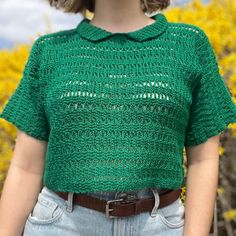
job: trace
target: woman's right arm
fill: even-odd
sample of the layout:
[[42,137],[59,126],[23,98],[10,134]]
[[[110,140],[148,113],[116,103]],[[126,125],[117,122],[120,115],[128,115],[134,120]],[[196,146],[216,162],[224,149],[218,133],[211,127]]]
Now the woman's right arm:
[[2,191],[0,202],[0,235],[9,236],[21,236],[29,213],[31,212],[37,200],[39,193],[43,187],[42,183],[45,155],[48,142],[40,140],[28,135],[22,131],[18,130],[13,156]]

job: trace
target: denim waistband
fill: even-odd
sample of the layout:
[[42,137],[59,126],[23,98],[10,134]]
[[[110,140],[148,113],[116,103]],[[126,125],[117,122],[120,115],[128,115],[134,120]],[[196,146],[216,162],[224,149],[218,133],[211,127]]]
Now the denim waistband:
[[[160,193],[161,192],[170,189],[166,189],[155,187],[151,187],[153,188],[147,188],[132,190],[126,190],[122,191],[118,190],[105,190],[97,191],[87,192],[84,194],[91,196],[101,199],[106,200],[118,199],[119,197],[123,192],[132,194],[132,193],[136,195],[138,199],[139,198],[144,198],[153,197],[153,193],[152,189],[156,189],[156,192]],[[42,190],[44,194],[51,194],[55,196],[56,196],[56,192],[55,194],[54,191],[44,186],[44,187]]]
[[[100,191],[88,192],[85,194],[91,196],[96,197],[102,199],[108,200],[113,199],[118,199],[121,193],[125,192],[126,193],[134,194],[139,198],[146,198],[151,197],[153,196],[153,192],[152,192],[151,188],[142,188],[144,189],[131,190],[127,190],[121,191],[117,190],[113,191]],[[156,189],[158,193],[166,189],[154,187],[153,189]]]

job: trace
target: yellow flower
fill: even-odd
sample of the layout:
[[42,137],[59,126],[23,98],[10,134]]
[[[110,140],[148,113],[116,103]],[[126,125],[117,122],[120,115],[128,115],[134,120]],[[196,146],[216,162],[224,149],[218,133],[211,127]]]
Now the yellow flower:
[[221,145],[219,148],[219,155],[222,156],[224,152],[224,149]]
[[223,216],[226,221],[230,221],[234,219],[236,219],[236,209],[231,209],[223,213]]
[[217,189],[217,193],[223,195],[225,192],[224,188],[222,187],[218,187]]

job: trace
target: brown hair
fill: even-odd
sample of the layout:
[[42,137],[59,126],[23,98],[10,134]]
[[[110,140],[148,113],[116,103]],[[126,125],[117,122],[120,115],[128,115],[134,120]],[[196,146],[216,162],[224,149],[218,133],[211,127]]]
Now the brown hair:
[[[95,0],[49,0],[50,5],[56,7],[57,9],[61,9],[65,12],[76,13],[82,13],[84,16],[87,9],[89,11],[93,13],[94,13],[95,7]],[[166,8],[170,5],[170,0],[140,0],[141,2],[141,6],[143,11],[149,13],[155,12],[159,10],[162,10]]]

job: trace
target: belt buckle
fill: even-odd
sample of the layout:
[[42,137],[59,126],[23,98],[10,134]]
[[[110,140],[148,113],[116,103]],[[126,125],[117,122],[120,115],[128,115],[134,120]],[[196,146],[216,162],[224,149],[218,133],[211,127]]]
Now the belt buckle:
[[120,192],[119,194],[118,192],[118,197],[120,196],[121,198],[120,199],[108,200],[106,204],[106,216],[109,218],[117,218],[117,216],[113,216],[109,214],[109,213],[114,210],[110,208],[110,203],[115,202],[121,202],[128,203],[133,202],[137,199],[137,195],[135,194],[132,195],[132,194],[124,192]]
[[110,208],[110,203],[115,202],[120,202],[124,200],[123,197],[122,199],[108,200],[106,204],[106,216],[109,218],[116,218],[116,216],[113,216],[109,214],[112,210],[113,211],[114,210]]

